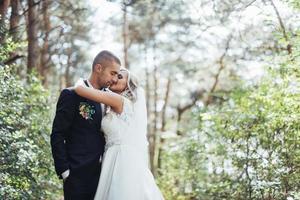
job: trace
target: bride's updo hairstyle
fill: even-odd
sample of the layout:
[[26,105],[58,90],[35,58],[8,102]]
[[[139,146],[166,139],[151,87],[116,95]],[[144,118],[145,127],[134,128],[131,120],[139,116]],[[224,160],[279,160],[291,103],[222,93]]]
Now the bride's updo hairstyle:
[[126,88],[121,94],[129,99],[134,102],[137,100],[137,89],[139,85],[138,82],[137,77],[132,74],[131,73],[130,71],[123,67],[121,67],[120,71],[124,71],[126,72],[128,77],[127,78],[127,86]]

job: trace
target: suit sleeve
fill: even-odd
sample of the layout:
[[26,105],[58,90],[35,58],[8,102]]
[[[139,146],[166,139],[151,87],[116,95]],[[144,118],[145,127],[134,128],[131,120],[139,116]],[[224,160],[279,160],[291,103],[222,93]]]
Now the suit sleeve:
[[55,168],[57,175],[61,178],[63,177],[60,175],[70,167],[68,161],[66,148],[65,141],[69,132],[71,128],[75,112],[76,111],[75,106],[75,100],[76,100],[74,92],[68,89],[64,89],[61,93],[59,99],[57,103],[55,118],[54,118],[51,136],[51,145]]

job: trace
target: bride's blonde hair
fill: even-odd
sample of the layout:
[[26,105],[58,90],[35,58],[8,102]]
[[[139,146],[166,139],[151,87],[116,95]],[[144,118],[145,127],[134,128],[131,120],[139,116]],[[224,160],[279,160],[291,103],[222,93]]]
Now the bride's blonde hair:
[[136,101],[137,99],[137,89],[139,85],[137,77],[135,75],[131,74],[131,72],[127,69],[123,67],[121,67],[120,71],[124,71],[126,72],[128,77],[127,78],[127,87],[121,94],[126,97],[132,101]]

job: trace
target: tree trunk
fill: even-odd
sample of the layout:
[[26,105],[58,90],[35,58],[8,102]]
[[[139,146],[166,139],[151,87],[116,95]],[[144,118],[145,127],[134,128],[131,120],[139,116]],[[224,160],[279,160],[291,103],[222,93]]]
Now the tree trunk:
[[0,23],[2,24],[0,24],[1,26],[5,24],[4,23],[6,16],[8,8],[10,4],[10,0],[2,0],[0,4],[0,13],[1,17],[0,15],[1,18]]
[[12,0],[11,3],[11,9],[10,24],[10,34],[12,37],[13,41],[19,41],[18,27],[19,25],[20,18],[19,14],[20,4],[19,0]]
[[51,26],[49,16],[48,10],[49,6],[49,0],[43,0],[42,4],[43,22],[43,29],[44,33],[43,44],[41,51],[41,59],[39,69],[39,74],[41,75],[42,79],[43,85],[47,87],[47,72],[50,64],[49,43],[49,35],[51,30]]
[[[19,16],[20,5],[20,1],[18,0],[11,0],[11,10],[10,21],[10,25],[9,32],[11,37],[14,42],[18,42],[20,40],[20,36],[18,28],[19,28],[20,14]],[[10,64],[14,63],[17,59],[24,57],[24,55],[18,55],[16,51],[10,53],[10,57],[9,60]],[[21,75],[21,69],[19,68],[18,67],[16,73],[20,75]]]
[[154,40],[153,50],[154,48],[153,55],[154,54],[153,58],[154,68],[153,76],[154,82],[154,90],[153,88],[154,94],[154,100],[153,98],[154,107],[153,111],[154,113],[154,117],[152,123],[153,123],[152,136],[152,141],[150,154],[151,164],[151,169],[154,176],[158,175],[157,174],[157,161],[158,151],[157,147],[158,141],[158,126],[157,128],[158,122],[158,104],[157,106],[158,98],[158,68],[156,62],[156,57],[155,53],[156,47],[156,43]]
[[145,71],[146,80],[146,84],[145,88],[146,96],[147,102],[146,100],[147,116],[148,121],[147,128],[147,133],[148,139],[149,139],[151,131],[150,122],[149,124],[150,118],[150,111],[151,113],[150,105],[151,101],[150,96],[150,75],[149,70],[147,66],[148,66],[147,57],[148,53],[147,52],[147,47],[145,44],[145,62],[146,66]]
[[[8,8],[10,4],[10,0],[2,0],[0,4],[0,29],[6,28],[5,27],[5,21]],[[5,33],[4,34],[1,30],[0,35],[0,44],[4,41]]]
[[29,73],[34,69],[38,69],[39,63],[39,50],[37,34],[38,32],[38,17],[36,5],[34,1],[35,0],[28,0],[28,20],[27,27],[28,47],[28,56],[27,73]]
[[67,56],[68,56],[66,69],[65,74],[65,85],[66,83],[65,87],[70,87],[72,85],[71,80],[70,69],[72,66],[71,60],[72,52],[71,54],[71,49],[67,50],[69,51]]
[[126,0],[124,0],[123,5],[124,6],[123,13],[123,44],[124,60],[124,67],[128,69],[129,69],[128,54],[128,32],[127,11],[127,5],[125,1]]
[[[164,99],[164,104],[162,109],[161,126],[161,130],[160,132],[162,133],[166,131],[165,127],[166,125],[166,111],[168,103],[170,91],[171,85],[171,79],[169,75],[167,83],[165,96]],[[157,160],[158,158],[157,164],[158,162],[158,169],[161,168],[162,159],[161,158],[162,151],[162,147],[164,143],[164,139],[161,137],[159,137],[158,157]]]

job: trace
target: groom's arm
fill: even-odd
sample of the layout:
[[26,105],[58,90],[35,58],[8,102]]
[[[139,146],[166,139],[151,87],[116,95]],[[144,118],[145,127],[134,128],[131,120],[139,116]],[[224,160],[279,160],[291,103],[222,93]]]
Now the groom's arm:
[[58,102],[57,101],[56,114],[53,122],[53,126],[51,136],[51,141],[52,153],[54,161],[55,167],[56,172],[59,178],[63,178],[61,175],[69,169],[69,161],[68,163],[65,141],[70,130],[73,120],[75,112],[75,93],[69,89],[64,89],[61,93]]

